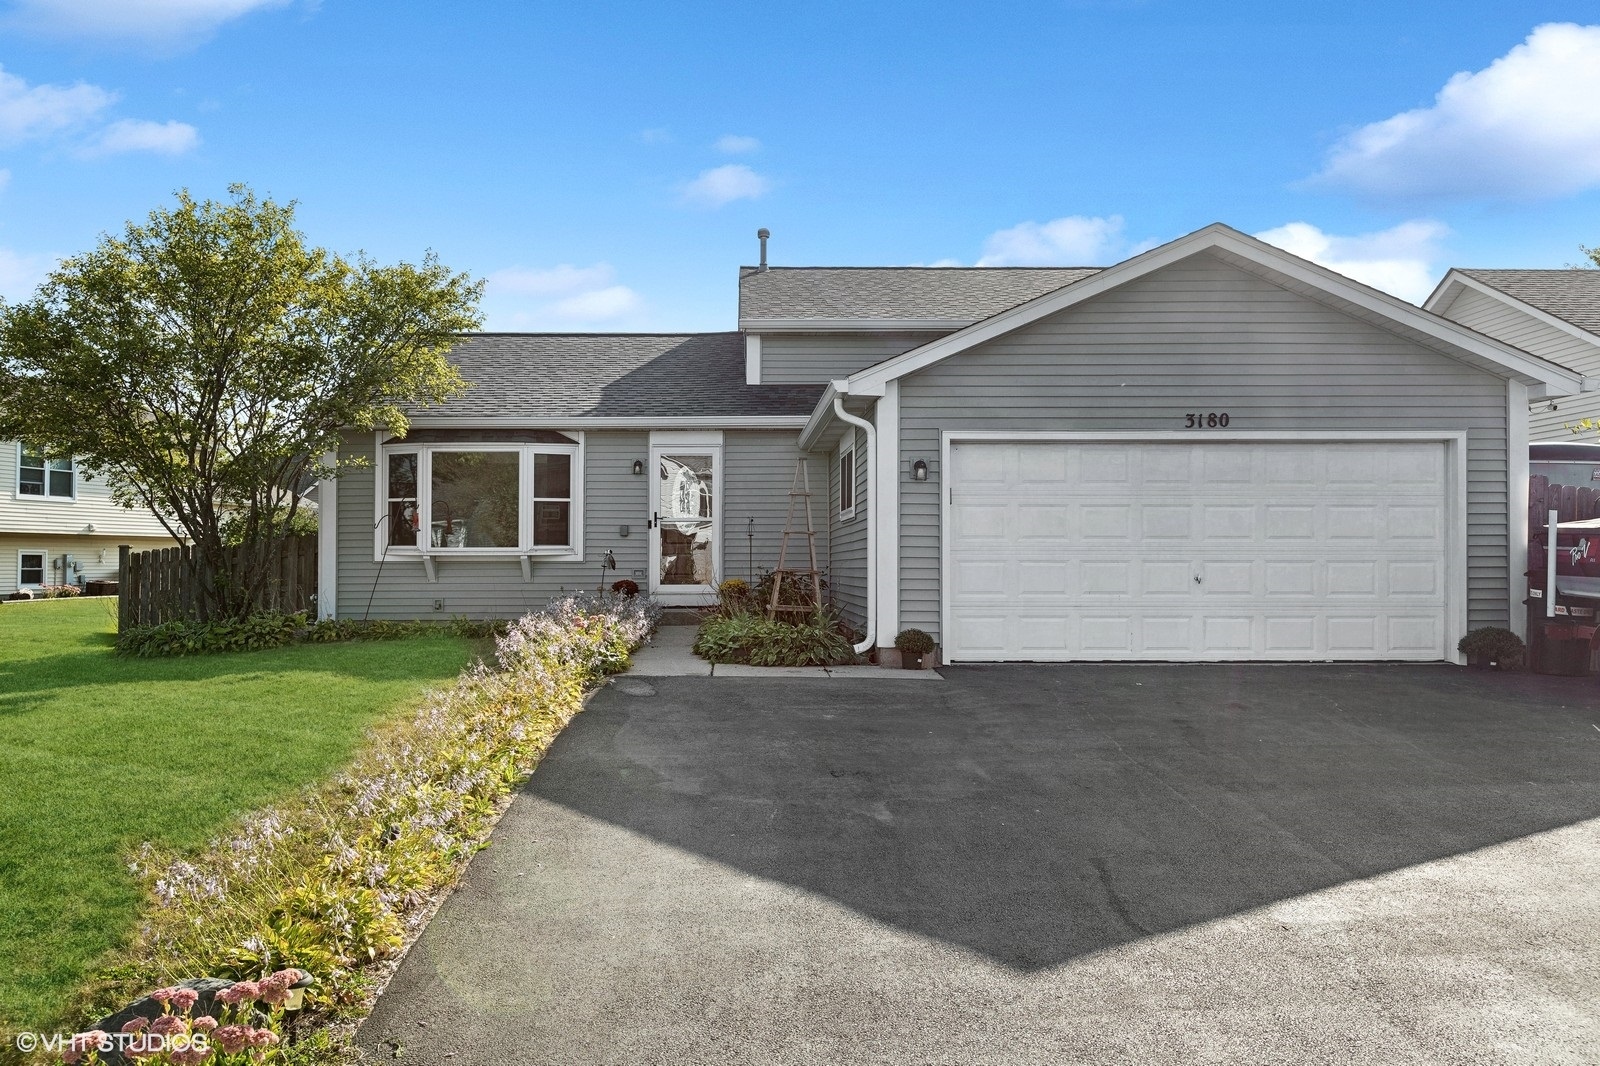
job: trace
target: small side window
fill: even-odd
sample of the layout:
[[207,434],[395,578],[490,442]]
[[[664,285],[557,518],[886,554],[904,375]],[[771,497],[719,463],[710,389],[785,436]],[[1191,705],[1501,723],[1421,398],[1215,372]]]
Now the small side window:
[[19,555],[19,565],[18,584],[22,587],[35,587],[45,585],[46,557],[44,552],[34,551],[21,551]]
[[856,450],[853,443],[840,452],[839,465],[839,518],[846,519],[853,517],[856,501]]

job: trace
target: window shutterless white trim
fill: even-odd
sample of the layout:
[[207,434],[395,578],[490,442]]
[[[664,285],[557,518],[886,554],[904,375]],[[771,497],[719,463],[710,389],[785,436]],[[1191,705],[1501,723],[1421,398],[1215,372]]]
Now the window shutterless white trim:
[[70,502],[77,500],[77,489],[80,476],[74,459],[69,459],[68,472],[71,478],[72,491],[67,494],[59,494],[51,492],[51,458],[42,457],[43,467],[31,467],[31,469],[42,469],[42,493],[23,493],[22,484],[24,445],[21,441],[15,443],[16,455],[16,477],[13,484],[14,499],[25,501],[39,501]]
[[[406,444],[403,440],[382,445],[381,434],[375,436],[373,561],[398,558],[421,558],[431,567],[434,560],[513,558],[528,560],[584,561],[584,533],[585,442],[582,432],[566,432],[577,440],[575,444],[468,442]],[[471,548],[433,547],[424,544],[420,529],[417,546],[388,544],[388,457],[392,454],[413,453],[417,455],[417,510],[424,530],[430,526],[432,509],[432,455],[437,452],[501,452],[518,454],[518,545],[513,547]],[[534,545],[534,454],[571,454],[569,545]]]
[[[1447,517],[1445,581],[1446,608],[1445,655],[1461,665],[1466,661],[1454,650],[1467,629],[1467,602],[1468,594],[1466,433],[1421,430],[1381,432],[1353,431],[1206,431],[1205,443],[1322,442],[1335,443],[1438,442],[1445,445],[1446,513]],[[1162,443],[1193,442],[1197,439],[1193,430],[1109,432],[997,431],[944,430],[940,440],[940,642],[945,643],[953,630],[950,606],[951,574],[951,495],[953,487],[949,473],[952,445],[959,442],[1022,442],[1026,441]],[[1511,571],[1522,568],[1514,557],[1508,561]]]
[[838,517],[841,522],[853,519],[855,515],[857,492],[857,472],[856,429],[851,427],[838,453],[837,472],[839,483]]
[[[50,583],[49,553],[42,549],[28,549],[24,548],[18,550],[17,559],[17,588],[37,588]],[[23,561],[25,556],[37,556],[41,562],[38,568],[40,575],[40,581],[24,581],[23,572],[25,568]]]

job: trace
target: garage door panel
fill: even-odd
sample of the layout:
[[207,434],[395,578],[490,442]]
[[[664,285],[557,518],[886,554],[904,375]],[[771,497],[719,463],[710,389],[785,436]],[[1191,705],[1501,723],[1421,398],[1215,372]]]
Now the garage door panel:
[[1447,608],[1445,449],[1442,444],[1302,444],[1298,443],[1100,444],[955,444],[950,465],[948,596],[951,615],[947,657],[960,659],[1169,659],[1444,658]]

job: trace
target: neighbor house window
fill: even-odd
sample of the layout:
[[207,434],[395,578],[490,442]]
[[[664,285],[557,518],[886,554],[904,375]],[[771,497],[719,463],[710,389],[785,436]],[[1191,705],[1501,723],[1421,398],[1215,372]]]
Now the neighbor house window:
[[37,587],[45,584],[46,564],[46,553],[42,551],[24,551],[19,552],[18,587]]
[[838,480],[839,484],[839,516],[841,520],[852,518],[854,513],[856,501],[856,452],[853,434],[851,442],[841,450],[839,458]]
[[65,459],[47,458],[43,452],[24,443],[20,448],[18,491],[20,495],[47,498],[72,499],[75,494],[75,474],[73,461],[69,458]]
[[581,441],[550,431],[418,431],[401,442],[380,449],[378,500],[388,528],[378,539],[378,552],[419,547],[430,553],[578,555],[581,542]]

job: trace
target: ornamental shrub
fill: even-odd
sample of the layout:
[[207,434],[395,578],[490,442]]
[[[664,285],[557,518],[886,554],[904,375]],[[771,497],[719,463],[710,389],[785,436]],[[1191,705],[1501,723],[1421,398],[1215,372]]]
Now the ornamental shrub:
[[919,656],[926,656],[935,650],[936,644],[931,635],[919,629],[909,628],[901,631],[895,638],[894,643],[895,648],[903,653]]
[[739,663],[761,666],[809,666],[850,664],[858,661],[853,648],[840,632],[837,622],[825,612],[798,622],[769,619],[760,613],[748,612],[713,616],[702,623],[697,632],[693,651],[714,663]]
[[1504,666],[1521,661],[1526,649],[1524,641],[1513,632],[1502,627],[1481,627],[1466,634],[1458,643],[1458,650],[1469,657],[1490,659]]

